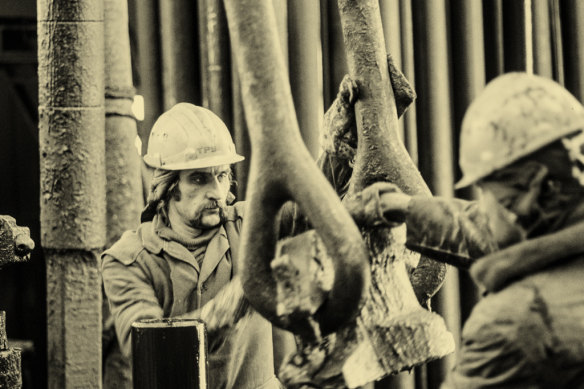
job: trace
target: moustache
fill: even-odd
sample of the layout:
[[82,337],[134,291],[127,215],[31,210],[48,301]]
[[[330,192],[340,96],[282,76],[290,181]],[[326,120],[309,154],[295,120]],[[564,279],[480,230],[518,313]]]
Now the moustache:
[[220,208],[218,209],[223,209],[227,206],[226,205],[224,202],[214,200],[216,201],[211,201],[206,203],[202,205],[200,209],[204,209],[202,210],[209,209],[215,209]]

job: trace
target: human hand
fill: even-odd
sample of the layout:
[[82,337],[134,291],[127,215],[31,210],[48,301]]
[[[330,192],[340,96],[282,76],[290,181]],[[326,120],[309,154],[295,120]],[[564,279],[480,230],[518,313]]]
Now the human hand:
[[[345,75],[340,84],[338,93],[336,98],[325,114],[324,121],[324,130],[322,134],[321,144],[324,150],[336,156],[340,159],[348,161],[349,165],[352,166],[356,151],[357,143],[357,128],[355,118],[354,106],[359,96],[359,86],[357,81],[352,79],[349,75]],[[398,119],[407,109],[416,98],[416,94],[411,85],[403,74],[395,65],[390,54],[387,55],[388,68],[391,84],[394,95]]]
[[410,196],[405,194],[394,184],[387,182],[376,182],[363,190],[355,194],[347,196],[343,199],[343,203],[355,221],[360,226],[369,226],[384,225],[390,227],[396,227],[404,222],[407,210],[409,204]]

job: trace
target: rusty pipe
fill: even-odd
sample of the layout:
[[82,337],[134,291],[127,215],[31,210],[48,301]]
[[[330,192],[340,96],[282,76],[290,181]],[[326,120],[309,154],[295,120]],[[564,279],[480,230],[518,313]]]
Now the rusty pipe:
[[303,320],[287,322],[276,314],[276,285],[271,273],[270,262],[274,255],[276,242],[275,219],[280,208],[288,200],[295,200],[317,231],[334,261],[335,280],[328,298],[314,316],[322,334],[331,333],[356,315],[364,292],[368,287],[370,278],[367,250],[357,227],[332,188],[318,169],[301,139],[282,53],[278,40],[274,11],[270,0],[225,0],[230,35],[240,76],[243,99],[253,152],[249,176],[248,197],[248,210],[242,234],[242,259],[241,274],[244,293],[254,308],[276,325],[297,333],[302,332],[306,324]]

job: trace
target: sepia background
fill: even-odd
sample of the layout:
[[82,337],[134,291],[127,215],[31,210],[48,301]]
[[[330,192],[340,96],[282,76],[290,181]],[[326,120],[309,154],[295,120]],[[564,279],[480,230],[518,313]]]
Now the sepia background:
[[[466,107],[486,82],[504,72],[527,71],[551,78],[564,85],[582,102],[584,89],[584,0],[379,0],[387,50],[415,88],[418,99],[400,121],[401,136],[411,156],[434,195],[472,198],[471,192],[454,192],[453,184],[460,176],[457,160],[460,125]],[[222,0],[117,0],[117,14],[123,22],[118,47],[109,48],[111,56],[119,55],[131,71],[129,85],[109,89],[110,97],[132,99],[132,116],[130,127],[135,126],[140,142],[131,137],[122,146],[130,158],[137,159],[137,151],[145,152],[150,128],[158,115],[178,102],[184,101],[208,107],[220,116],[231,130],[239,153],[249,157],[251,153],[235,65],[231,60],[230,42]],[[48,269],[41,243],[40,175],[38,113],[37,5],[35,0],[3,0],[0,4],[0,213],[14,216],[19,225],[28,226],[37,245],[29,262],[4,269],[0,272],[0,309],[7,311],[7,330],[13,345],[23,347],[23,379],[25,388],[46,388],[48,369],[47,315],[54,309],[46,281],[60,276]],[[304,141],[313,156],[317,156],[323,114],[335,97],[341,79],[348,72],[338,11],[335,0],[273,0],[279,30],[282,53],[286,59],[297,116]],[[431,304],[445,319],[449,329],[459,340],[461,327],[479,296],[467,274],[450,268],[446,283]],[[401,388],[414,389],[437,388],[456,357],[452,356],[371,385],[375,389]],[[117,240],[122,230],[137,227],[141,198],[134,198],[132,210],[123,221],[108,229],[104,247]],[[236,168],[239,199],[245,199],[248,163],[247,159]],[[130,180],[147,180],[145,169],[115,171]],[[108,111],[106,102],[106,116],[118,116],[115,109]]]

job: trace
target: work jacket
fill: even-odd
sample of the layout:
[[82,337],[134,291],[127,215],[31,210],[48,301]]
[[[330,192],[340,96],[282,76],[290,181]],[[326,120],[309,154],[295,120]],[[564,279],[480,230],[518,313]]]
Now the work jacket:
[[[485,388],[584,388],[584,244],[574,244],[570,254],[566,256],[566,245],[551,243],[545,247],[545,252],[558,258],[545,268],[530,268],[524,264],[541,250],[536,239],[524,242],[518,251],[516,245],[498,252],[497,245],[488,234],[486,226],[486,215],[478,211],[475,203],[448,199],[414,197],[410,204],[407,219],[407,246],[436,258],[461,266],[479,265],[482,256],[508,253],[507,273],[511,272],[518,275],[495,290],[486,290],[486,295],[478,302],[464,326],[456,366],[442,388],[462,389]],[[505,278],[509,276],[503,272],[490,278]],[[584,220],[571,220],[570,225],[580,225]],[[584,234],[578,240],[584,242]]]
[[[131,352],[131,324],[137,320],[173,317],[193,311],[211,300],[232,278],[237,264],[237,254],[234,248],[238,247],[239,233],[242,221],[243,202],[227,208],[227,221],[209,242],[201,266],[190,252],[179,243],[161,238],[155,230],[156,221],[143,223],[137,230],[126,232],[119,241],[102,255],[102,270],[105,290],[115,322],[116,333],[123,353],[128,357]],[[271,324],[256,312],[250,318],[233,330],[222,344],[208,356],[209,366],[209,388],[268,389],[281,387],[274,374]]]

